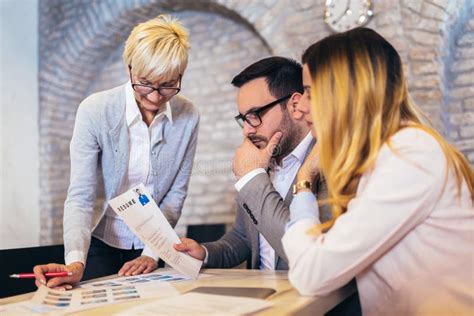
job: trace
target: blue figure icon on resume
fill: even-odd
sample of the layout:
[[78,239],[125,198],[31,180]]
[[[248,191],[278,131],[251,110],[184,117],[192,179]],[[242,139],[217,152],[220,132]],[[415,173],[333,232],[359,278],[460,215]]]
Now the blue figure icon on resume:
[[139,201],[143,207],[145,205],[148,203],[149,203],[149,199],[145,194],[141,193],[140,189],[138,188],[136,188],[135,191],[138,196]]

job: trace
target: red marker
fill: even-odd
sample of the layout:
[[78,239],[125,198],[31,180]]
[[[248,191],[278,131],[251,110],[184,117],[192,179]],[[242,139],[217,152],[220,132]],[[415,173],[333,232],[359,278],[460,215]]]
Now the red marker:
[[[64,271],[60,272],[48,272],[44,274],[47,277],[64,277],[71,276],[74,274],[71,272]],[[8,277],[13,278],[21,278],[19,279],[28,278],[35,278],[35,277],[34,273],[21,273],[17,274],[13,274]]]

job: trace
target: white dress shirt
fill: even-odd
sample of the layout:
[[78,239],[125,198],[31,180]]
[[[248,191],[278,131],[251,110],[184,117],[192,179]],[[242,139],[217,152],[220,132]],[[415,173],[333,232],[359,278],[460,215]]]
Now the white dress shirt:
[[[156,143],[157,134],[160,136],[164,118],[168,119],[172,125],[172,116],[169,101],[165,105],[165,109],[155,116],[150,126],[146,125],[140,112],[130,82],[125,87],[126,103],[125,114],[129,135],[129,160],[127,176],[119,192],[125,192],[138,185],[144,183],[149,192],[153,192],[153,182],[151,178],[155,176],[150,171],[150,161],[152,144]],[[128,227],[124,221],[109,207],[104,216],[92,235],[110,246],[121,249],[144,249],[142,255],[146,255],[157,260],[158,258]],[[82,256],[78,256],[75,252],[71,252],[66,257],[66,264],[78,261],[83,263]]]
[[358,186],[356,195],[350,202],[346,212],[337,219],[334,225],[327,233],[317,236],[309,236],[306,231],[318,222],[318,207],[313,195],[303,192],[297,194],[290,207],[290,221],[282,242],[289,261],[289,279],[302,295],[324,295],[342,286],[356,276],[363,315],[472,315],[474,307],[474,210],[472,198],[464,181],[459,196],[454,173],[448,170],[445,156],[436,140],[421,129],[405,128],[393,136],[391,140],[395,152],[386,145],[382,146],[373,169],[363,174]]
[[[309,146],[310,146],[312,139],[311,132],[306,136],[293,151],[282,160],[281,166],[275,166],[269,173],[270,179],[275,189],[284,199],[286,196],[295,178],[297,173],[305,158]],[[261,233],[259,236],[259,243],[260,265],[260,270],[275,270],[275,253],[273,249]],[[255,176],[261,173],[266,173],[266,170],[260,168],[250,172],[244,176],[234,185],[238,192]]]

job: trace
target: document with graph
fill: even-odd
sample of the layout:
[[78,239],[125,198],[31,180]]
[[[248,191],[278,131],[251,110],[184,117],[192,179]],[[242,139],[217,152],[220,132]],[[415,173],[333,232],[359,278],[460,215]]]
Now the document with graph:
[[176,251],[173,247],[173,244],[181,242],[179,238],[143,184],[139,185],[109,201],[109,204],[112,208],[124,221],[133,232],[142,240],[144,244],[151,248],[155,254],[180,273],[190,277],[196,279],[203,262],[184,253]]

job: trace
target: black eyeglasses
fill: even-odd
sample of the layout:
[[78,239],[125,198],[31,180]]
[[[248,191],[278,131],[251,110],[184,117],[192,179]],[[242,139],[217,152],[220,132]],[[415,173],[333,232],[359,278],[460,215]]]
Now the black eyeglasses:
[[146,95],[150,94],[155,91],[157,91],[161,96],[166,97],[171,97],[179,93],[181,89],[181,81],[182,75],[180,74],[177,81],[177,87],[174,87],[160,86],[156,88],[152,86],[143,84],[134,84],[132,79],[131,72],[131,66],[129,66],[130,72],[130,79],[132,83],[131,85],[133,89],[133,90],[142,95]]
[[240,114],[236,116],[235,117],[236,122],[238,123],[240,127],[244,127],[244,122],[246,122],[253,127],[257,127],[261,125],[262,121],[261,117],[264,111],[268,110],[283,101],[291,97],[292,95],[293,94],[288,94],[290,95],[285,96],[259,108],[250,111],[245,114]]

